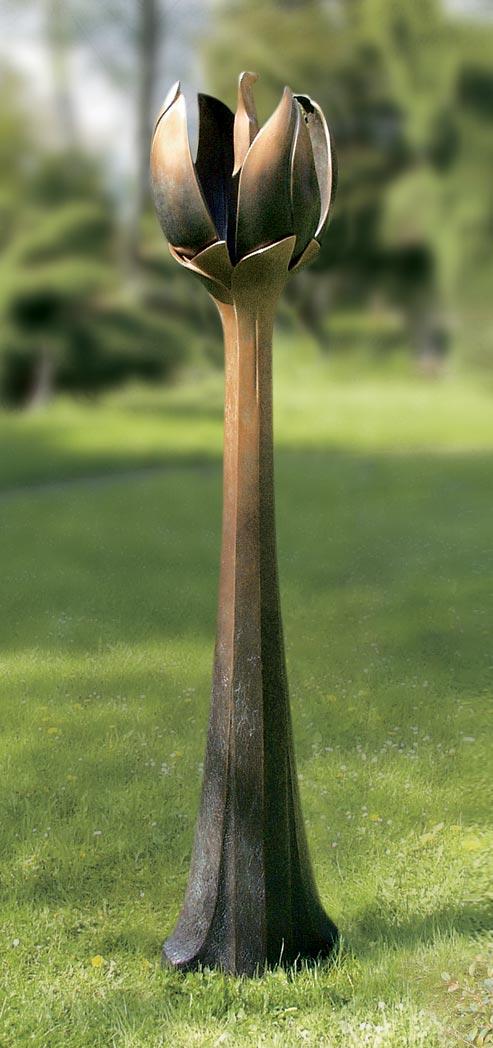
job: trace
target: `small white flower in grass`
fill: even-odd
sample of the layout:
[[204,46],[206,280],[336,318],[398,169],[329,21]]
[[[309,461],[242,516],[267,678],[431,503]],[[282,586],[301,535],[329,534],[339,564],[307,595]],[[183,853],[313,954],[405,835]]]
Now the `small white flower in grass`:
[[18,947],[20,944],[20,939],[18,938],[14,938],[12,942],[12,946],[14,947]]

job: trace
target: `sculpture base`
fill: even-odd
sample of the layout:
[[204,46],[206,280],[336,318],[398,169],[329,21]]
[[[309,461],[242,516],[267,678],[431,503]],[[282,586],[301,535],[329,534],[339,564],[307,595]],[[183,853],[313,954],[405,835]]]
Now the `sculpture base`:
[[242,963],[239,967],[227,961],[226,950],[223,959],[215,955],[211,956],[207,950],[190,952],[183,943],[178,950],[173,942],[173,937],[165,941],[162,950],[161,962],[163,967],[186,972],[208,967],[218,969],[232,975],[247,975],[252,976],[261,975],[264,971],[278,967],[288,968],[294,965],[302,964],[310,966],[320,962],[333,960],[337,952],[340,940],[337,928],[326,918],[329,927],[325,930],[328,932],[327,938],[310,943],[302,942],[298,950],[292,948],[287,952],[282,942],[277,956],[269,957],[265,956],[251,957],[248,966]]

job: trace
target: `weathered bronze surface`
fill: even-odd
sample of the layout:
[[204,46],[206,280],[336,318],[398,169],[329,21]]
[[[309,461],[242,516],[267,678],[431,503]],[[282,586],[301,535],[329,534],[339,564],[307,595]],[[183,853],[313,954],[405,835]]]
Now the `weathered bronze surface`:
[[331,954],[337,942],[337,930],[322,908],[312,874],[301,813],[293,747],[277,571],[274,501],[272,413],[272,334],[275,308],[289,274],[316,256],[333,194],[333,165],[329,134],[321,109],[306,96],[294,96],[287,87],[276,112],[259,132],[252,92],[255,74],[245,72],[240,78],[236,117],[218,100],[199,95],[200,125],[198,152],[194,165],[189,147],[184,98],[175,84],[158,115],[151,150],[152,182],[157,213],[175,259],[201,279],[218,307],[223,327],[225,350],[224,500],[218,620],[212,698],[201,802],[186,899],[175,930],[163,947],[164,960],[177,967],[218,966],[230,972],[250,974],[268,965]]

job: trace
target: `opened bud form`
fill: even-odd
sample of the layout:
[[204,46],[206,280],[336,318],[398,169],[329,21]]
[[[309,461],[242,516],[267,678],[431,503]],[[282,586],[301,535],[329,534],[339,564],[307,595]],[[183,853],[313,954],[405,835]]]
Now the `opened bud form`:
[[157,118],[151,148],[152,188],[157,214],[173,255],[184,264],[230,287],[231,269],[249,254],[292,237],[293,248],[289,268],[297,268],[315,255],[327,223],[334,189],[333,156],[329,132],[321,108],[307,96],[294,94],[286,87],[278,107],[259,131],[252,89],[257,74],[244,73],[240,75],[236,116],[221,102],[209,96],[199,95],[199,138],[196,159],[191,158],[185,102],[178,83],[171,89]]
[[197,275],[213,297],[221,320],[224,340],[224,498],[219,611],[211,710],[201,803],[187,893],[177,926],[162,948],[166,963],[183,970],[212,965],[237,975],[251,975],[269,966],[332,955],[339,932],[321,906],[310,866],[297,787],[284,652],[276,555],[273,464],[272,344],[276,307],[288,275],[315,256],[327,222],[333,191],[333,165],[328,128],[317,103],[286,88],[275,112],[259,131],[252,89],[256,74],[241,74],[236,116],[221,101],[199,95],[199,137],[196,159],[191,158],[185,104],[178,84],[171,90],[158,117],[152,143],[152,182],[156,209],[174,259]]

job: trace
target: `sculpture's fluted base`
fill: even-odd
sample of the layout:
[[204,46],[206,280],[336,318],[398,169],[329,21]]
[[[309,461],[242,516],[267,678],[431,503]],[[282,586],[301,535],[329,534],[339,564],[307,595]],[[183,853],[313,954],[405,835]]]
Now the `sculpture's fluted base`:
[[[300,963],[313,963],[333,958],[337,949],[339,938],[337,930],[330,920],[326,917],[326,927],[320,927],[318,936],[310,940],[306,937],[302,938],[297,949],[292,943],[289,954],[282,942],[278,951],[269,956],[259,950],[249,958],[248,963],[235,966],[229,964],[226,957],[222,959],[215,950],[200,950],[190,953],[185,944],[175,944],[173,936],[164,943],[162,954],[162,967],[170,967],[186,972],[208,967],[219,968],[232,975],[248,975],[253,976],[278,965],[284,967]],[[226,929],[218,928],[220,939],[225,939],[227,935]]]
[[[203,784],[206,793],[212,781],[216,802],[200,813],[186,901],[175,930],[163,946],[163,962],[183,970],[191,970],[200,966],[218,967],[233,974],[251,975],[268,967],[330,957],[338,945],[338,931],[320,904],[311,869],[299,804],[296,781],[292,779],[293,757],[287,703],[278,694],[278,717],[282,742],[278,750],[260,751],[257,767],[268,767],[275,774],[277,789],[267,791],[258,780],[258,803],[252,804],[245,791],[235,793],[231,763],[227,760],[225,806],[222,811],[217,805],[223,782],[218,764],[213,775],[210,762],[210,733],[207,760],[208,779]],[[237,741],[241,730],[241,721],[228,742]]]

